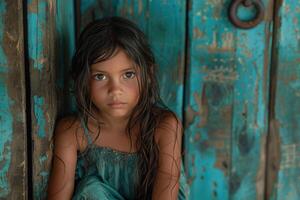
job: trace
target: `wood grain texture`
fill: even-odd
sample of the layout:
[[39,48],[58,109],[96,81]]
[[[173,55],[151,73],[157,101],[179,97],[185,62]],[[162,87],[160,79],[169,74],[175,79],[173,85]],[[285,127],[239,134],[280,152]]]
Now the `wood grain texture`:
[[27,33],[30,77],[31,113],[31,124],[32,128],[31,139],[33,144],[32,149],[32,168],[33,193],[32,195],[34,199],[45,199],[47,183],[50,171],[50,166],[52,154],[50,143],[54,127],[54,123],[57,110],[56,105],[55,80],[55,31],[54,27],[55,13],[56,6],[55,1],[39,0],[27,1],[27,15],[28,33]]
[[[191,186],[191,199],[196,199],[200,196],[204,199],[264,199],[265,155],[268,116],[269,73],[270,67],[270,29],[272,21],[272,1],[264,1],[266,15],[264,21],[255,28],[248,30],[238,29],[229,22],[227,11],[230,1],[191,1],[189,5],[189,35],[187,75],[185,109],[187,130],[186,145],[187,159],[186,163],[189,175],[188,179]],[[248,19],[253,16],[254,8],[248,9],[243,8],[243,12],[237,14],[240,18]]]
[[0,199],[25,199],[27,196],[27,164],[26,155],[27,151],[26,142],[27,141],[26,134],[26,116],[25,109],[26,103],[25,94],[26,90],[25,85],[24,48],[23,28],[22,1],[0,1],[0,126],[0,131],[1,135],[0,144]]
[[149,1],[149,7],[147,25],[148,27],[147,34],[158,64],[158,77],[160,88],[161,97],[172,110],[176,112],[178,116],[182,119],[183,101],[185,66],[185,53],[186,9],[186,1],[157,1]]
[[300,21],[300,2],[289,0],[276,1],[275,12],[275,22],[274,26],[275,36],[273,42],[274,47],[272,57],[272,78],[270,120],[270,126],[268,152],[268,172],[266,198],[274,200],[286,199],[291,200],[299,199],[300,195],[300,177],[299,173],[300,167],[300,117],[299,113],[300,109]]
[[76,110],[75,105],[75,99],[73,95],[70,91],[72,84],[70,73],[71,63],[72,57],[74,53],[75,49],[75,38],[76,32],[75,25],[76,21],[75,12],[75,1],[67,0],[69,1],[61,0],[56,0],[55,23],[55,28],[54,32],[55,36],[55,59],[56,81],[56,90],[58,94],[57,109],[59,116],[63,115],[68,114]]
[[[49,174],[52,155],[51,142],[56,117],[75,110],[74,99],[69,92],[70,86],[69,68],[75,47],[75,38],[88,22],[106,16],[123,16],[135,21],[148,37],[159,66],[158,75],[162,97],[168,106],[185,122],[185,165],[191,192],[190,199],[267,199],[282,199],[295,200],[299,198],[300,138],[299,134],[300,60],[300,3],[292,0],[263,0],[265,8],[265,16],[263,22],[253,29],[245,30],[236,28],[229,22],[227,10],[231,0],[194,1],[190,0],[114,0],[110,1],[98,0],[80,0],[74,1],[54,0],[27,0],[27,5],[20,1],[0,1],[0,130],[1,134],[0,147],[0,199],[24,199],[27,195],[27,187],[33,187],[33,199],[44,199]],[[30,87],[26,90],[25,86],[23,5],[27,6],[27,30],[25,34],[28,44]],[[27,166],[26,153],[32,153],[33,186],[27,184]],[[254,14],[256,9],[241,7],[237,15],[244,19],[250,19]],[[30,94],[31,104],[31,118],[26,120],[25,93]],[[27,140],[33,140],[32,152],[27,152]],[[26,126],[31,126],[31,138],[27,138]]]

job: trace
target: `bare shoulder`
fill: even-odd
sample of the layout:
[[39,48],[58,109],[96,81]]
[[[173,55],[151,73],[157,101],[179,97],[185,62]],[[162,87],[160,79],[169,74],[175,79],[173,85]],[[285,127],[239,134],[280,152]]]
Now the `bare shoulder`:
[[179,181],[181,165],[181,144],[183,131],[182,130],[182,125],[180,119],[173,113],[168,111],[165,113],[161,113],[160,121],[157,127],[155,132],[158,136],[159,159],[158,164],[158,168],[154,186],[153,191],[153,199],[170,199],[170,196],[174,196],[174,200],[178,196],[179,186]]
[[57,121],[55,128],[54,137],[54,143],[56,146],[65,147],[72,147],[78,149],[77,139],[76,138],[78,134],[80,131],[80,124],[78,119],[74,116],[66,116],[68,117],[61,118],[61,119]]
[[178,118],[176,114],[171,112],[166,112],[163,116],[158,125],[156,129],[156,133],[158,138],[158,143],[160,147],[161,148],[165,147],[171,145],[169,144],[176,145],[179,149],[181,146],[181,142],[183,134],[183,128],[181,120]]
[[72,195],[74,188],[75,171],[77,159],[77,144],[75,135],[78,125],[78,121],[73,117],[66,117],[57,121],[54,134],[54,147],[52,163],[51,172],[48,184],[47,195],[47,199],[70,199]]
[[176,139],[177,137],[181,137],[183,133],[183,129],[181,120],[179,119],[175,113],[168,111],[167,111],[163,113],[160,121],[157,127],[156,136],[158,141],[163,141],[163,140],[168,138],[171,139]]

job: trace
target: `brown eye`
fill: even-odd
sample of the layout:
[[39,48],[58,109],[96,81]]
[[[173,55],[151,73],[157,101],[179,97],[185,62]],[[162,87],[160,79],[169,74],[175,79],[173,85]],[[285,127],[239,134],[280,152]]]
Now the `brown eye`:
[[130,72],[126,72],[124,75],[124,78],[127,79],[131,79],[135,77],[135,72],[131,71]]
[[98,74],[94,75],[94,78],[97,80],[105,80],[106,78],[107,77],[103,74]]

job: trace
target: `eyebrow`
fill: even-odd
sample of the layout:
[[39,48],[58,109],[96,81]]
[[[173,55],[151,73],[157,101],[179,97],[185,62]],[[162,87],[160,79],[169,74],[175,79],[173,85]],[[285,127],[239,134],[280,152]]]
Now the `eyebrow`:
[[[121,72],[129,70],[133,70],[131,69],[136,70],[132,67],[128,67],[130,68],[126,68],[119,71]],[[101,72],[108,73],[105,71],[96,69],[92,69],[93,72]]]

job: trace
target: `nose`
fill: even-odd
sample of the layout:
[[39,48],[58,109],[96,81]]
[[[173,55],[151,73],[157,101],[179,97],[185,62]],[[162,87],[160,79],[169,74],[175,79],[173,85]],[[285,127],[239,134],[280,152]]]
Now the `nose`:
[[108,91],[109,95],[113,96],[120,95],[122,92],[122,86],[119,80],[117,79],[110,79],[109,84],[109,89]]

